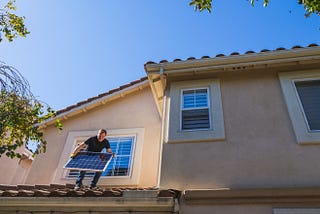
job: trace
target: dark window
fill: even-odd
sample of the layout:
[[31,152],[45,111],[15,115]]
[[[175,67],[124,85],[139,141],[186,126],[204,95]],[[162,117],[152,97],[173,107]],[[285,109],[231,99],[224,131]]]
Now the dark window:
[[301,104],[303,108],[305,116],[309,126],[310,131],[320,130],[320,80],[311,80],[309,81],[299,81],[295,82],[296,89],[300,99]]

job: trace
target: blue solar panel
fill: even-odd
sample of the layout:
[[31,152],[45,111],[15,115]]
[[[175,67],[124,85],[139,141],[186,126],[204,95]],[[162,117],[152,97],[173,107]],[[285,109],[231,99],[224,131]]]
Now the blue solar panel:
[[68,161],[64,167],[64,168],[69,169],[77,170],[94,171],[103,171],[106,169],[112,158],[112,154],[110,153],[91,152],[83,151],[84,152],[79,152],[76,156]]

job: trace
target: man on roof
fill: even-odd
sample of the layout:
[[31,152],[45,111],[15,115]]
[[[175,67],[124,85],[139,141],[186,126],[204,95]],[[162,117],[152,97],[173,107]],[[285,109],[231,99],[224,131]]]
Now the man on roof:
[[[77,153],[86,148],[86,151],[95,152],[100,152],[104,149],[106,149],[108,153],[112,153],[112,150],[111,150],[109,141],[106,139],[107,133],[108,132],[104,129],[100,129],[97,134],[96,136],[91,137],[84,142],[82,143],[74,149],[73,153],[71,154],[71,158],[76,157]],[[95,172],[92,180],[90,185],[90,189],[96,188],[96,184],[97,184],[102,173],[103,172]],[[85,176],[86,172],[87,171],[80,171],[80,173],[76,181],[76,183],[75,190],[76,190],[82,187],[82,181]]]

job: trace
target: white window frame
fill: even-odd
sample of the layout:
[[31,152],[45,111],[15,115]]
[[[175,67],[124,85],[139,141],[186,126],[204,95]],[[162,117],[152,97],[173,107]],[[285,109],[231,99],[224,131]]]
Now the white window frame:
[[[102,176],[99,181],[98,185],[139,185],[140,175],[141,171],[142,153],[142,149],[144,134],[144,128],[133,128],[129,129],[107,129],[108,137],[117,137],[134,136],[135,141],[133,147],[132,158],[131,164],[132,164],[130,176]],[[63,168],[67,161],[69,160],[70,154],[74,149],[78,141],[79,142],[83,142],[90,137],[97,135],[97,131],[72,131],[68,133],[68,134],[62,155],[61,155],[58,167],[52,183],[61,183],[73,181],[77,178],[72,178],[68,177],[68,170],[64,169]],[[84,178],[84,184],[89,184],[92,178]]]
[[316,130],[310,130],[307,119],[296,88],[295,83],[296,82],[315,80],[320,80],[320,70],[314,70],[310,71],[305,71],[289,72],[279,73],[279,77],[282,90],[292,124],[298,144],[320,144],[320,131]]
[[[187,132],[188,131],[193,131],[208,130],[212,129],[210,107],[210,97],[209,88],[207,87],[203,87],[199,88],[187,88],[181,89],[181,97],[180,114],[180,130],[183,131]],[[209,115],[209,128],[195,129],[185,130],[187,129],[182,129],[182,112],[185,110],[196,110],[199,109],[208,109]],[[206,107],[184,108],[183,105],[184,98],[183,93],[184,91],[188,91],[203,90],[201,89],[206,89],[207,93],[207,105]]]
[[[187,143],[206,142],[225,141],[225,133],[224,124],[222,103],[220,85],[220,79],[201,79],[203,80],[184,81],[172,82],[165,95],[164,109],[163,132],[163,139],[165,143]],[[208,88],[208,100],[210,123],[210,129],[202,130],[195,130],[191,131],[181,130],[181,109],[182,103],[181,96],[181,91],[184,89],[192,89],[195,88]]]

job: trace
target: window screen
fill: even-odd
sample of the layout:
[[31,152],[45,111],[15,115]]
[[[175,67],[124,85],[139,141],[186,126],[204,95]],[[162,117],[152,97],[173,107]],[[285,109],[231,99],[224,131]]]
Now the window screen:
[[295,82],[295,84],[300,101],[304,111],[305,116],[309,126],[310,131],[320,130],[320,80],[312,80],[310,81],[299,81]]
[[208,89],[204,88],[203,89],[199,89],[183,90],[182,93],[182,101],[181,124],[181,129],[184,130],[191,130],[208,129],[210,128],[209,111],[208,93]]

